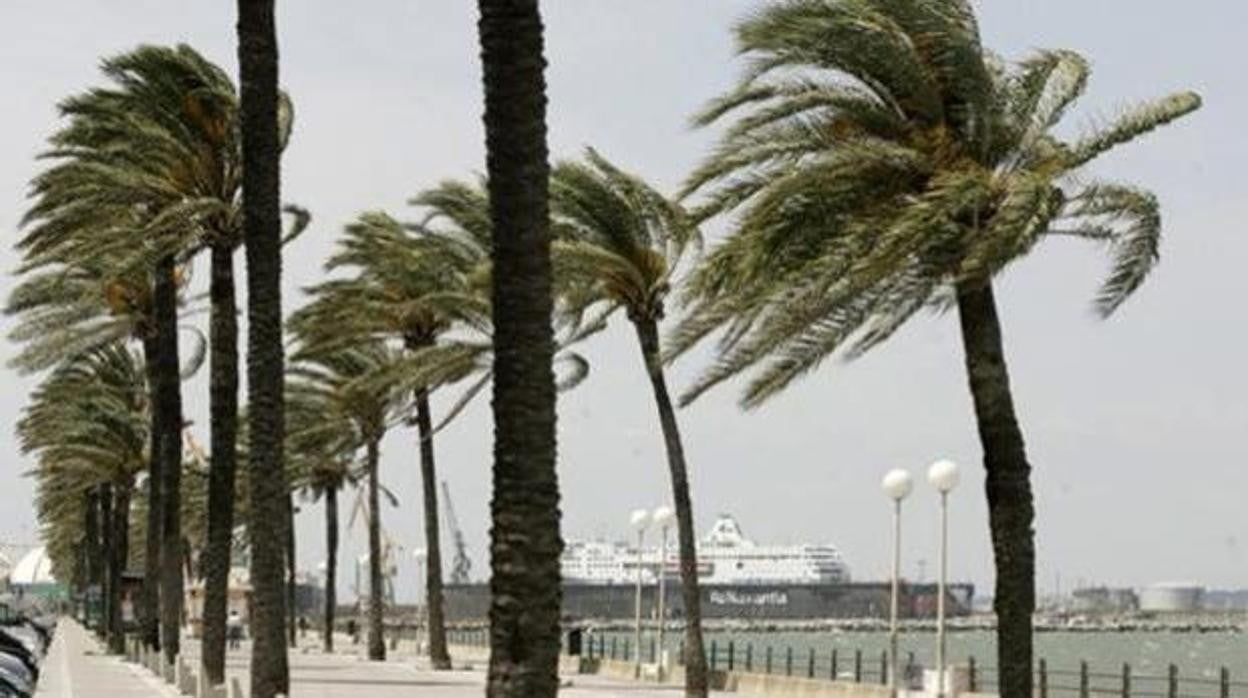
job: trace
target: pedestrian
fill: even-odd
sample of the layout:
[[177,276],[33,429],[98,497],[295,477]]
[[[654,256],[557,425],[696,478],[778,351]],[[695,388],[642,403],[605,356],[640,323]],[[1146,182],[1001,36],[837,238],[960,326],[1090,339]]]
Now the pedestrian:
[[243,621],[241,616],[237,610],[230,610],[227,619],[227,633],[228,645],[230,649],[237,649],[241,647],[241,641],[243,634]]

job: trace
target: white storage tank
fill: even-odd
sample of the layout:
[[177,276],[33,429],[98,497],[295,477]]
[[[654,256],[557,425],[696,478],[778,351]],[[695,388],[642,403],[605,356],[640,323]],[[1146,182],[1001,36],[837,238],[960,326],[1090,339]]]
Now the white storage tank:
[[1193,612],[1201,610],[1205,588],[1198,585],[1189,583],[1159,583],[1142,589],[1139,594],[1139,606],[1141,611],[1158,612]]

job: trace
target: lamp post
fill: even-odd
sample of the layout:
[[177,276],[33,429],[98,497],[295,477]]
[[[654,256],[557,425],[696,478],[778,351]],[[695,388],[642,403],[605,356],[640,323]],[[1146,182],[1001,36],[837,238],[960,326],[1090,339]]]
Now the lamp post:
[[664,636],[666,619],[665,586],[668,534],[669,528],[674,518],[674,512],[669,506],[659,506],[651,515],[653,523],[660,528],[660,537],[657,588],[658,595],[657,606],[658,623],[657,628],[657,640],[658,656],[657,679],[662,683],[665,667]]
[[429,610],[427,600],[427,586],[425,582],[426,578],[424,571],[427,563],[427,552],[425,548],[417,548],[411,551],[416,562],[416,577],[418,581],[418,610],[416,634],[416,646],[418,652],[423,652],[424,640],[421,633],[428,634],[429,623],[428,618]]
[[650,513],[643,509],[633,510],[629,520],[637,535],[635,610],[634,647],[634,670],[635,678],[640,678],[641,674],[642,610],[642,590],[644,558],[643,548],[645,530],[650,521]]
[[948,495],[956,486],[960,479],[958,466],[954,462],[947,460],[940,460],[930,465],[927,475],[929,483],[939,491],[941,498],[940,513],[941,523],[937,609],[937,652],[938,696],[945,695],[945,604],[947,576],[947,553],[948,543],[947,524],[948,516],[947,505]]
[[882,487],[885,493],[893,502],[893,523],[890,608],[890,683],[892,694],[896,697],[898,690],[898,655],[899,577],[900,564],[901,508],[902,502],[912,490],[912,479],[910,473],[900,468],[889,471],[883,478]]

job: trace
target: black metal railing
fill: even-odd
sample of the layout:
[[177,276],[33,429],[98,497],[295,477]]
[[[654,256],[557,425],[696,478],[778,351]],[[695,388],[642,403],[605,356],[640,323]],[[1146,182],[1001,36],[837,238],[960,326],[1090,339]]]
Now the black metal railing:
[[[1045,658],[1039,658],[1035,668],[1034,685],[1037,698],[1094,698],[1107,697],[1130,698],[1248,698],[1248,681],[1233,680],[1228,667],[1220,667],[1213,676],[1184,674],[1175,663],[1168,665],[1164,674],[1139,673],[1129,663],[1112,670],[1102,667],[1093,668],[1086,660],[1073,667],[1052,667]],[[891,662],[887,650],[869,654],[860,649],[849,651],[834,647],[821,651],[814,647],[798,647],[712,638],[706,645],[707,664],[712,671],[772,674],[824,680],[887,685]],[[637,661],[639,649],[641,659],[654,664],[660,651],[652,636],[636,648],[631,637],[617,634],[592,633],[581,636],[580,654],[591,659]],[[962,665],[970,692],[995,693],[999,674],[995,667],[984,665],[969,656]],[[488,645],[488,628],[450,628],[447,633],[452,644],[484,647]],[[921,684],[923,669],[911,651],[899,663],[902,685],[918,688]],[[686,648],[680,640],[673,660],[682,664]],[[564,652],[570,650],[565,641]]]

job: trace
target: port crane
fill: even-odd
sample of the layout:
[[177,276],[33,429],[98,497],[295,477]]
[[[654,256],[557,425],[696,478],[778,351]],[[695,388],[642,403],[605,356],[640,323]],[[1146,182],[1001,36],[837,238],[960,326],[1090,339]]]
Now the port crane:
[[447,483],[444,479],[441,484],[442,488],[447,526],[451,535],[454,547],[454,554],[453,563],[450,575],[450,584],[466,584],[470,582],[471,561],[467,554],[467,548],[462,530],[460,529]]

